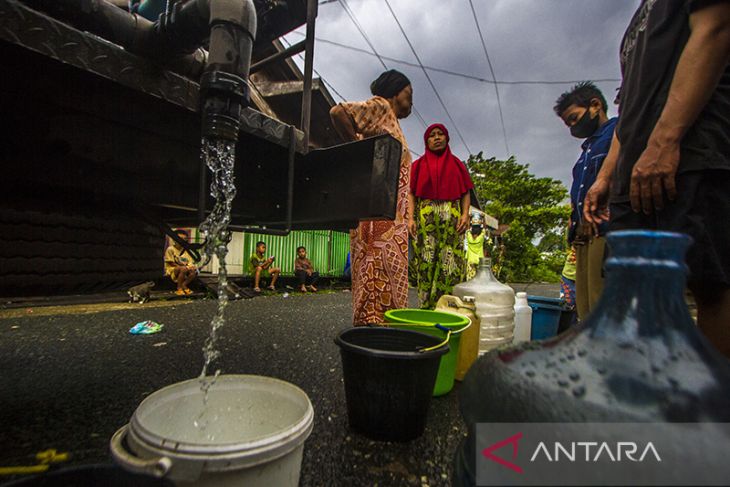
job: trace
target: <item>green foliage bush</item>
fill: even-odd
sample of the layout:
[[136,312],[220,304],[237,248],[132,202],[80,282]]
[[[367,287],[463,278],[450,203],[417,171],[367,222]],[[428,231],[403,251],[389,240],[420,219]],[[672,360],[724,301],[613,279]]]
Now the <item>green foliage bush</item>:
[[475,185],[475,191],[485,212],[498,219],[499,223],[509,225],[501,240],[495,239],[491,253],[500,280],[511,282],[558,282],[565,259],[567,245],[565,235],[571,207],[567,202],[568,192],[560,181],[550,178],[537,178],[529,172],[529,164],[519,164],[512,156],[507,160],[492,158],[485,159],[481,153],[470,157],[467,163]]

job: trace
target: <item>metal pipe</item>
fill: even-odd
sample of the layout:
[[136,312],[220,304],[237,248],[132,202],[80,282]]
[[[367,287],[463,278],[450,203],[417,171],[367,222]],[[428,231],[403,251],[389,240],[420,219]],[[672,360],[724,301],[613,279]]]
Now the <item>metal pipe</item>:
[[132,52],[164,62],[195,53],[206,39],[210,39],[207,62],[200,81],[203,124],[203,136],[237,141],[241,110],[248,104],[248,86],[245,81],[248,77],[251,59],[251,53],[256,32],[256,11],[253,0],[191,0],[184,3],[168,1],[168,8],[154,24],[140,16],[123,10],[105,0],[23,0],[29,5],[120,45]]
[[201,79],[201,93],[203,125],[203,136],[221,138],[237,142],[240,125],[241,110],[250,103],[247,82],[251,61],[251,54],[256,33],[256,12],[253,0],[208,0],[197,0],[197,4],[206,3],[210,8],[209,20],[210,26],[209,55],[206,69]]
[[288,58],[301,52],[305,49],[305,41],[300,41],[299,43],[292,45],[284,50],[268,57],[252,65],[250,69],[250,75],[264,68],[273,63],[282,59]]
[[290,230],[275,229],[271,229],[259,227],[240,225],[232,225],[228,225],[228,229],[234,231],[238,231],[246,233],[255,234],[269,235],[276,236],[287,236],[291,233]]
[[308,0],[307,7],[307,17],[305,42],[306,44],[305,53],[304,82],[302,98],[301,123],[301,129],[304,134],[304,145],[306,151],[309,147],[309,138],[311,114],[311,96],[314,53],[315,29],[315,21],[317,14],[318,5],[317,0]]
[[148,20],[126,11],[104,0],[21,0],[32,8],[45,12],[78,28],[90,32],[122,46],[134,52],[142,47],[151,36],[153,30],[153,23]]
[[294,177],[296,154],[296,130],[294,126],[290,124],[289,129],[288,165],[287,203],[286,212],[286,224],[285,231],[291,231],[294,199]]
[[160,61],[167,69],[191,79],[199,79],[204,71],[206,64],[207,66],[208,51],[201,47],[191,54]]

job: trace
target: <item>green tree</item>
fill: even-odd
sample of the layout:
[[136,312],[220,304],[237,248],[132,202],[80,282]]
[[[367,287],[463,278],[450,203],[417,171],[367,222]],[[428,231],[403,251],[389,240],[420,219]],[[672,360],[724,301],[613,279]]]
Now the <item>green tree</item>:
[[529,164],[519,164],[512,156],[508,160],[486,159],[481,152],[470,157],[467,163],[483,210],[498,219],[499,223],[509,225],[502,238],[503,252],[495,247],[492,252],[500,272],[500,280],[514,282],[559,281],[566,251],[565,232],[571,208],[565,202],[569,193],[560,181],[550,178],[538,178],[529,172]]

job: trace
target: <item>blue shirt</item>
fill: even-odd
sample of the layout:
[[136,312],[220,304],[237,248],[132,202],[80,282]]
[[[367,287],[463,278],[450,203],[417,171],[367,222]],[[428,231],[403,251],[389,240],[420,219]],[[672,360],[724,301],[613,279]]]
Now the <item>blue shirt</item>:
[[[570,192],[572,206],[571,221],[568,238],[569,242],[575,240],[577,225],[583,222],[583,202],[588,191],[595,181],[610,147],[614,131],[618,118],[614,117],[605,122],[595,133],[583,142],[581,155],[573,168],[573,180]],[[599,234],[604,235],[607,229],[607,223],[603,222],[599,227]]]

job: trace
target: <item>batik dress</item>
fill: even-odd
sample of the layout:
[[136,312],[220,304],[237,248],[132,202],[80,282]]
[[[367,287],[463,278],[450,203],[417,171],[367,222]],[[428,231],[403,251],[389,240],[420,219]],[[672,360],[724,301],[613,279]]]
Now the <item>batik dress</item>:
[[458,233],[456,228],[461,215],[461,204],[459,200],[443,201],[424,199],[416,199],[416,210],[417,234],[414,240],[414,264],[417,274],[416,280],[420,306],[424,309],[434,309],[439,298],[445,294],[451,294],[454,285],[464,281],[466,269],[466,255],[463,236]]
[[364,138],[388,133],[402,144],[396,213],[394,221],[375,221],[361,222],[356,229],[350,231],[352,281],[353,321],[355,325],[384,322],[384,314],[386,310],[407,307],[408,289],[408,241],[407,216],[409,183],[411,159],[404,136],[395,113],[386,99],[377,96],[363,102],[348,102],[340,104],[353,120],[356,132]]

